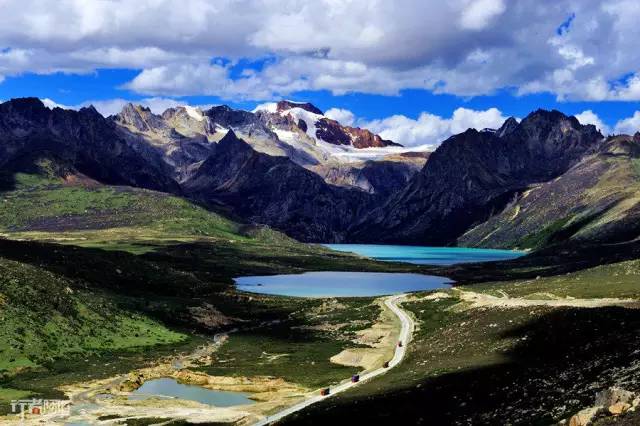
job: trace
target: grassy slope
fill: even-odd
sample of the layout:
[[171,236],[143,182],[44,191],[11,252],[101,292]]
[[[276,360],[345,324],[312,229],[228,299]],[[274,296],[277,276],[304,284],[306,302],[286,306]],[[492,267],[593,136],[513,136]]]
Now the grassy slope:
[[[312,418],[315,423],[392,421],[401,424],[552,424],[593,403],[596,391],[617,384],[634,391],[640,390],[640,374],[634,367],[640,342],[640,311],[634,309],[612,308],[585,309],[536,307],[505,309],[451,309],[460,301],[455,298],[417,301],[405,304],[419,322],[405,361],[400,366],[378,379],[299,414],[288,420],[285,424],[307,424]],[[501,289],[511,296],[537,297],[542,292],[551,292],[560,296],[587,297],[640,297],[640,286],[637,279],[638,261],[631,261],[598,267],[557,277],[543,278],[538,280],[474,285],[469,290],[494,293]]]
[[612,264],[603,265],[572,273],[529,280],[522,280],[499,283],[487,283],[472,286],[474,291],[480,291],[499,296],[502,290],[512,297],[520,297],[538,299],[549,293],[561,297],[588,298],[640,298],[640,259]]
[[339,303],[327,303],[319,299],[270,298],[268,303],[292,305],[296,308],[285,321],[232,334],[228,343],[217,353],[213,364],[202,368],[206,372],[213,375],[274,375],[313,389],[343,380],[361,369],[337,365],[329,362],[329,358],[346,348],[356,346],[350,340],[354,338],[356,331],[370,327],[381,312],[380,308],[368,298],[340,299]]
[[[160,346],[170,346],[186,343],[191,339],[186,334],[174,331],[148,316],[119,306],[111,295],[80,290],[66,278],[31,265],[0,258],[0,402],[22,397],[30,394],[34,387],[30,385],[16,390],[10,382],[23,371],[44,376],[46,371],[60,371],[54,364],[61,359],[74,359],[78,361],[108,353],[139,352]],[[106,371],[106,367],[101,362],[99,370]],[[45,386],[46,391],[53,390]]]
[[597,155],[588,158],[558,179],[539,185],[526,192],[497,215],[471,229],[458,240],[461,245],[490,247],[536,249],[569,239],[575,242],[588,241],[620,241],[634,238],[638,232],[636,225],[640,210],[640,176],[637,159],[626,156]]
[[103,242],[103,246],[108,247],[108,241],[129,240],[132,246],[138,241],[142,243],[161,240],[190,241],[201,238],[211,240],[228,239],[251,240],[251,237],[243,235],[239,225],[216,214],[194,205],[183,199],[156,192],[126,187],[112,187],[99,185],[88,181],[68,183],[59,178],[20,173],[15,175],[15,189],[2,194],[2,208],[0,212],[0,231],[16,237],[43,239],[51,238],[79,242],[86,241],[86,245],[98,245]]

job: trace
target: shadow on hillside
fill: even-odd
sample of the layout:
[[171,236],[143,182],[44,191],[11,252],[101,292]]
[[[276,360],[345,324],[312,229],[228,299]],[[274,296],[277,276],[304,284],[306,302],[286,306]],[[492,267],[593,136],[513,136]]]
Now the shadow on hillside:
[[424,267],[422,272],[450,277],[460,285],[494,281],[503,281],[534,278],[538,276],[551,276],[564,274],[602,265],[640,258],[640,240],[634,240],[627,242],[608,244],[563,244],[540,250],[514,260],[468,264],[439,267]]
[[207,261],[208,252],[198,245],[169,247],[155,253],[144,255],[136,255],[126,252],[37,242],[17,241],[0,239],[0,257],[33,265],[65,277],[78,288],[93,291],[104,291],[119,296],[118,300],[128,308],[147,312],[169,324],[194,327],[193,320],[187,312],[188,306],[197,306],[203,303],[210,303],[226,315],[262,321],[288,317],[290,310],[262,306],[259,300],[248,301],[250,297],[227,292],[232,285],[232,278],[239,268],[230,264],[241,255],[227,247],[224,257]]
[[325,402],[297,415],[284,424],[309,424],[312,418],[314,424],[363,424],[488,425],[505,424],[544,425],[556,422],[587,406],[593,405],[596,392],[622,379],[623,386],[636,391],[640,386],[640,372],[636,370],[621,370],[640,359],[640,310],[616,308],[587,309],[566,309],[554,311],[513,330],[501,337],[520,339],[516,347],[507,353],[508,361],[502,364],[444,375],[407,384],[407,388],[372,397],[345,397]]
[[16,189],[16,181],[13,173],[8,172],[4,171],[0,171],[0,194],[12,191]]

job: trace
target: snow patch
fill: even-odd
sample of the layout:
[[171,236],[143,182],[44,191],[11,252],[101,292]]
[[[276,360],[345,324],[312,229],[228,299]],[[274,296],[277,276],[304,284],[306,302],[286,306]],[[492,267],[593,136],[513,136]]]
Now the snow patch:
[[198,108],[193,107],[188,105],[184,105],[185,110],[190,117],[198,121],[203,121],[204,117],[202,111]]
[[316,135],[317,128],[316,126],[316,122],[325,117],[324,116],[310,112],[304,109],[297,107],[288,110],[282,111],[281,115],[284,116],[289,115],[297,121],[301,120],[305,122],[307,126],[307,135],[316,140],[320,140]]

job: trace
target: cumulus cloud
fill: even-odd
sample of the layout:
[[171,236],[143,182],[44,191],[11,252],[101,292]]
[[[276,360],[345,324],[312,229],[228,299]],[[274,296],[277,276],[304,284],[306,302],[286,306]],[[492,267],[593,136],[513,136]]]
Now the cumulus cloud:
[[622,134],[628,134],[632,135],[639,131],[640,131],[640,111],[636,111],[633,116],[619,121],[618,122],[615,127],[615,133]]
[[632,135],[639,131],[640,131],[640,111],[636,111],[633,116],[621,119],[612,127],[608,126],[596,113],[590,110],[587,110],[575,116],[581,124],[593,124],[605,135],[612,134],[627,134]]
[[581,113],[574,115],[582,125],[591,124],[595,126],[599,131],[605,135],[609,134],[611,131],[608,125],[603,122],[598,115],[591,110],[586,110]]
[[364,126],[386,138],[407,146],[418,146],[433,149],[441,142],[454,134],[460,133],[470,128],[481,130],[485,128],[499,128],[507,118],[496,108],[480,111],[463,108],[457,108],[449,119],[423,111],[416,120],[402,115],[396,115],[386,118],[363,123]]
[[[4,0],[0,17],[0,78],[27,73],[89,73],[102,68],[126,68],[139,70],[139,75],[126,85],[130,90],[151,96],[220,95],[227,98],[261,100],[305,90],[328,90],[335,94],[358,92],[394,95],[405,89],[420,89],[463,96],[481,95],[512,87],[520,94],[550,92],[562,100],[640,100],[640,51],[635,47],[640,31],[640,11],[635,0],[557,0],[552,3],[535,0],[457,0],[447,1],[401,0],[394,2],[316,0],[210,1],[204,0],[74,1]],[[272,57],[264,66],[250,63]],[[225,62],[212,62],[212,58],[225,58]]]
[[480,30],[488,26],[492,19],[505,11],[506,7],[503,0],[473,0],[468,3],[462,13],[460,20],[460,25],[463,29]]
[[332,108],[327,110],[324,115],[329,118],[335,120],[344,125],[353,126],[355,121],[355,117],[354,113],[347,109],[337,108]]

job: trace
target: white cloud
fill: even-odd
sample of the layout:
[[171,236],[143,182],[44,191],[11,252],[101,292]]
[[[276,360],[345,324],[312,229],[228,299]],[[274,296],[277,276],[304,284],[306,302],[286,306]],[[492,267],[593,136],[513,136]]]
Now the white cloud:
[[[127,86],[131,90],[152,96],[213,95],[236,99],[265,100],[303,90],[328,90],[335,94],[358,92],[394,95],[405,89],[421,89],[464,96],[490,94],[505,88],[516,88],[519,94],[549,92],[564,100],[640,100],[640,50],[636,47],[640,32],[640,11],[635,0],[558,0],[553,2],[489,0],[400,0],[392,2],[361,0],[244,0],[240,1],[174,0],[104,1],[98,0],[45,2],[38,0],[3,0],[0,18],[0,78],[28,73],[90,73],[101,68],[127,68],[141,71]],[[558,34],[557,27],[574,13],[576,18]],[[247,67],[242,58],[261,62],[258,67]],[[211,64],[211,58],[225,57],[229,62]]]
[[364,124],[365,127],[379,134],[385,139],[389,139],[406,146],[422,146],[426,145],[434,148],[451,135],[463,132],[469,128],[480,130],[487,128],[499,128],[507,118],[496,107],[483,111],[479,111],[463,108],[457,108],[449,119],[423,111],[416,120],[402,115],[395,115],[384,119],[374,120]]
[[331,108],[326,111],[324,115],[329,118],[337,121],[343,125],[353,126],[355,119],[355,115],[350,110],[338,108]]
[[471,0],[466,6],[463,11],[460,21],[460,25],[463,29],[480,30],[488,26],[493,18],[503,13],[506,9],[506,7],[503,0]]
[[581,113],[575,115],[579,122],[584,125],[589,124],[593,124],[599,131],[605,135],[610,134],[610,128],[602,121],[598,115],[591,110],[586,110]]
[[620,134],[627,134],[632,135],[639,131],[640,131],[640,111],[636,111],[633,116],[622,120],[618,121],[615,127],[615,133]]
[[143,71],[124,87],[137,92],[151,94],[166,94],[179,96],[199,94],[214,95],[222,91],[227,82],[232,83],[228,77],[228,69],[221,65],[213,64],[201,64],[197,65],[189,64],[174,64],[150,68]]

